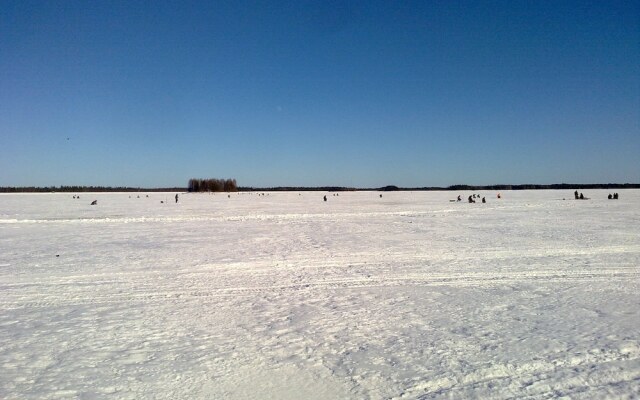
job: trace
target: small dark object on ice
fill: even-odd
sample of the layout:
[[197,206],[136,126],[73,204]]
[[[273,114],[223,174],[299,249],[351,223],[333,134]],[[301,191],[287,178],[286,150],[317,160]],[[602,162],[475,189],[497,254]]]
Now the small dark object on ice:
[[468,198],[468,202],[471,203],[475,203],[475,200],[473,200],[472,196],[469,196]]
[[380,194],[379,197],[382,198],[382,194]]
[[323,198],[326,203],[327,199],[326,194]]
[[91,202],[91,205],[97,205],[97,200],[95,200]]
[[56,257],[59,257],[59,254],[56,254]]
[[485,197],[482,197],[482,203],[486,203],[486,201]]
[[163,202],[165,201],[160,201],[161,204],[165,203]]

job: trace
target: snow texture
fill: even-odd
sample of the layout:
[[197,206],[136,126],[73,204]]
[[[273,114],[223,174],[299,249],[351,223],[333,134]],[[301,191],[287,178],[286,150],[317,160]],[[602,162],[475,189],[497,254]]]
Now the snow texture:
[[70,194],[0,194],[0,399],[143,399],[409,399],[520,398],[637,399],[640,392],[640,190],[620,190],[620,200],[607,200],[608,191],[590,190],[584,194],[592,200],[577,201],[566,191],[506,191],[499,200],[494,192],[478,192],[488,204],[449,201],[463,192],[348,192],[181,194],[177,205],[173,193],[81,193],[78,200]]

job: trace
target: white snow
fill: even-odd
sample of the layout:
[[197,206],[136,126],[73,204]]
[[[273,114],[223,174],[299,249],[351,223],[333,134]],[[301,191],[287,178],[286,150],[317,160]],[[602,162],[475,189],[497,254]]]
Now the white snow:
[[[82,193],[74,200],[71,193],[0,195],[0,399],[116,398],[121,399],[278,399],[583,398],[639,398],[640,386],[640,190],[582,190],[592,200],[574,201],[572,191],[505,191],[500,201],[494,192],[477,192],[488,199],[487,205],[449,202],[459,194],[465,199],[471,192],[386,192],[381,199],[378,192],[303,193],[181,194],[177,205],[171,193]],[[607,193],[620,192],[620,200],[607,200]]]

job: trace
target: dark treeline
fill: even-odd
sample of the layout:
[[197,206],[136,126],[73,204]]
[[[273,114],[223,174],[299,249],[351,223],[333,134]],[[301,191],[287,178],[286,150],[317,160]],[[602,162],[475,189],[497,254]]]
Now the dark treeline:
[[622,184],[613,183],[603,184],[567,184],[563,183],[546,185],[538,184],[531,184],[509,185],[505,184],[489,185],[454,185],[446,187],[419,187],[409,188],[392,185],[376,188],[355,188],[334,186],[312,187],[293,187],[289,186],[275,187],[240,187],[238,191],[357,191],[455,191],[469,190],[471,191],[480,190],[534,190],[553,189],[557,190],[596,189],[635,189],[640,188],[640,184],[632,184],[628,183]]
[[446,187],[430,187],[408,188],[403,188],[391,185],[379,188],[365,189],[358,189],[361,190],[388,191],[465,191],[488,190],[550,190],[565,190],[588,189],[633,189],[640,188],[640,184],[617,184],[613,183],[605,184],[566,184],[550,184],[549,185],[535,184],[505,185],[507,184],[489,185],[454,185]]
[[159,188],[108,187],[102,186],[61,186],[39,187],[0,187],[0,193],[59,192],[179,192],[190,191],[194,192],[203,191],[285,191],[330,191],[334,192],[347,191],[464,191],[491,190],[538,190],[549,189],[558,190],[613,189],[640,189],[640,184],[632,184],[628,183],[622,184],[613,183],[603,184],[554,184],[546,185],[532,184],[510,185],[454,185],[447,187],[430,187],[404,188],[391,185],[378,188],[355,188],[335,186],[309,187],[299,187],[289,186],[261,188],[257,187],[237,187],[235,179],[190,179],[188,188],[179,187]]
[[0,193],[33,193],[56,192],[182,192],[186,191],[184,187],[154,188],[113,187],[97,186],[61,186],[39,187],[0,187]]
[[361,189],[352,188],[344,187],[333,186],[313,187],[302,187],[285,186],[281,187],[270,187],[266,188],[246,187],[241,187],[237,189],[240,191],[247,192],[264,191],[268,192],[287,191],[331,191],[335,192],[344,191],[350,191],[363,190]]
[[449,186],[446,190],[543,190],[547,189],[558,190],[585,189],[627,189],[640,188],[640,184],[631,184],[627,183],[623,184],[612,183],[604,184],[569,184],[563,183],[561,184],[551,184],[547,185],[533,184],[507,185],[470,186],[468,185],[457,185]]
[[189,180],[187,190],[190,192],[234,192],[238,191],[237,184],[235,179],[199,179],[193,178]]

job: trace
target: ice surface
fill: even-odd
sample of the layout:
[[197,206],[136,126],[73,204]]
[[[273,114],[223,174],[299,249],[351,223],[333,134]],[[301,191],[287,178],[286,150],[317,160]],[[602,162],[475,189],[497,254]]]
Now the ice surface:
[[116,398],[121,399],[226,399],[549,398],[637,398],[640,391],[640,190],[619,190],[620,200],[607,200],[608,190],[583,191],[592,200],[574,201],[572,191],[507,191],[499,201],[493,192],[477,192],[488,199],[486,205],[449,202],[462,192],[387,192],[380,198],[378,192],[302,193],[183,194],[176,205],[172,193],[118,193],[82,194],[74,200],[71,193],[0,195],[0,399]]

